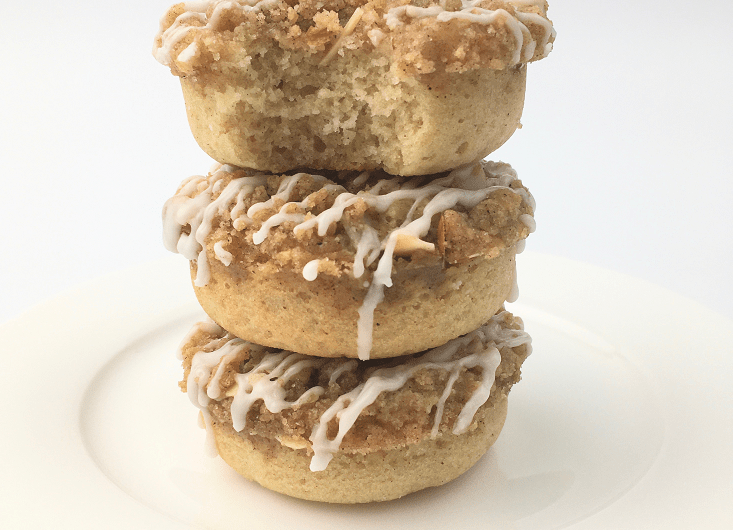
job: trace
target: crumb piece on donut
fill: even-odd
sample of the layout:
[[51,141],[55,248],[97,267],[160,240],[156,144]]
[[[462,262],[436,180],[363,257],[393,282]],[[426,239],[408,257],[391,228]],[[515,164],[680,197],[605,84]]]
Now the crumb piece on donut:
[[438,249],[449,263],[464,262],[480,255],[492,258],[498,255],[506,246],[506,241],[516,241],[526,238],[530,232],[530,228],[522,220],[522,215],[531,215],[531,208],[517,195],[508,190],[500,190],[486,198],[467,213],[462,213],[451,210],[442,213],[438,225]]

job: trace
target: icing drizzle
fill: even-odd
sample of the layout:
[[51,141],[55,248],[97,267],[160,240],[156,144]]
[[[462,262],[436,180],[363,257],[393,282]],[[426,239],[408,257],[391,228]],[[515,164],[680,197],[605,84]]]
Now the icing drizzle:
[[[202,27],[215,30],[220,27],[221,17],[223,11],[231,9],[239,9],[244,12],[257,12],[275,7],[279,0],[247,0],[243,1],[219,0],[194,0],[183,2],[184,12],[178,16],[172,25],[164,29],[165,15],[161,21],[161,27],[158,35],[161,40],[161,46],[154,46],[153,53],[156,60],[162,64],[168,66],[173,62],[173,48],[190,34],[201,31]],[[177,61],[186,62],[196,55],[197,49],[196,43],[192,42],[176,57]],[[209,16],[207,14],[213,6],[213,10]]]
[[[166,249],[183,255],[186,259],[197,262],[198,269],[194,284],[200,287],[206,285],[210,278],[208,259],[206,255],[206,239],[212,229],[212,222],[215,216],[224,214],[226,210],[231,210],[230,218],[238,220],[244,198],[252,193],[256,187],[266,184],[266,175],[248,176],[232,180],[214,201],[213,194],[221,189],[222,177],[236,169],[230,166],[223,165],[218,167],[208,179],[202,176],[194,176],[184,181],[176,194],[165,203],[163,210],[163,239]],[[215,256],[227,266],[231,263],[231,254],[220,245],[215,250]],[[183,228],[190,227],[189,233],[184,233]],[[246,216],[244,222],[252,222]]]
[[[375,368],[363,382],[337,399],[322,414],[313,428],[310,438],[313,455],[310,466],[312,471],[324,471],[363,411],[383,393],[397,391],[420,370],[431,369],[441,370],[449,374],[445,388],[435,405],[435,414],[431,437],[435,439],[439,434],[445,405],[457,380],[463,371],[474,367],[481,367],[480,383],[466,402],[454,423],[452,431],[456,435],[466,432],[480,406],[488,400],[495,380],[495,372],[501,361],[500,348],[515,348],[525,344],[531,352],[531,339],[526,332],[509,328],[502,325],[508,313],[500,312],[479,329],[420,355],[412,356],[401,365]],[[253,405],[261,400],[271,413],[278,413],[287,408],[295,408],[318,399],[326,390],[320,386],[311,387],[294,400],[287,401],[285,387],[289,380],[306,368],[318,369],[332,360],[308,356],[285,351],[266,354],[245,373],[237,373],[231,409],[232,425],[237,432],[242,432],[247,426],[247,415]],[[191,369],[187,379],[188,397],[202,412],[207,430],[207,445],[211,446],[211,417],[208,407],[211,401],[224,399],[219,381],[226,368],[243,348],[260,349],[264,348],[224,334],[224,330],[214,323],[206,322],[197,324],[193,331],[204,331],[216,337],[193,356]],[[335,382],[343,373],[356,370],[358,361],[345,359],[332,373],[329,384]],[[330,421],[337,421],[338,429],[336,437],[328,438],[327,427]],[[221,345],[221,337],[229,338]]]
[[[493,10],[480,7],[484,0],[461,0],[461,8],[454,11],[446,10],[444,0],[439,4],[424,7],[420,7],[409,4],[391,8],[384,16],[385,21],[388,27],[393,30],[404,24],[404,20],[412,20],[430,18],[434,18],[439,22],[447,22],[453,20],[465,20],[472,23],[487,25],[499,23],[504,23],[515,39],[514,55],[509,65],[515,65],[521,62],[533,60],[536,50],[540,51],[538,59],[546,57],[552,50],[552,41],[556,35],[553,25],[546,17],[546,8],[547,4],[545,0],[508,0],[508,4],[515,8],[514,15],[501,8]],[[542,35],[539,41],[534,40],[527,26],[529,24],[539,26],[542,30]],[[532,12],[523,12],[520,8],[537,8],[541,14]]]
[[[248,176],[232,179],[225,187],[221,178],[235,169],[224,165],[214,171],[209,178],[193,177],[184,182],[176,195],[167,201],[163,210],[164,240],[166,248],[197,262],[197,274],[193,284],[200,287],[207,285],[210,275],[205,239],[211,233],[214,216],[229,216],[236,230],[255,223],[253,218],[258,212],[282,204],[276,213],[263,221],[251,238],[257,246],[266,239],[272,229],[287,222],[295,223],[294,233],[314,228],[321,237],[326,235],[331,225],[340,221],[346,209],[361,200],[379,213],[386,212],[396,201],[411,200],[411,205],[403,224],[382,237],[375,228],[365,221],[359,228],[347,227],[346,233],[356,248],[353,265],[353,277],[361,278],[369,266],[376,264],[363,302],[358,312],[357,335],[357,352],[360,359],[367,360],[371,352],[374,311],[384,297],[384,289],[392,286],[393,259],[402,244],[425,250],[434,250],[434,244],[423,240],[430,228],[433,216],[459,205],[470,209],[501,188],[519,194],[532,211],[536,208],[533,198],[525,188],[511,188],[517,173],[506,163],[482,162],[455,169],[446,176],[417,187],[407,182],[400,187],[389,180],[382,180],[369,190],[362,190],[355,194],[336,184],[325,184],[322,189],[338,192],[332,206],[314,216],[306,212],[315,194],[308,195],[301,201],[290,202],[295,185],[307,174],[301,173],[284,177],[276,194],[266,201],[255,204],[244,211],[243,200],[266,181],[266,175]],[[213,248],[214,258],[229,266],[233,257],[218,241]],[[306,281],[316,280],[319,263],[315,260],[307,264],[302,272]],[[531,231],[535,229],[532,215],[521,215],[520,220]],[[327,182],[323,176],[308,175],[318,181]],[[185,226],[190,226],[190,233],[184,233]]]

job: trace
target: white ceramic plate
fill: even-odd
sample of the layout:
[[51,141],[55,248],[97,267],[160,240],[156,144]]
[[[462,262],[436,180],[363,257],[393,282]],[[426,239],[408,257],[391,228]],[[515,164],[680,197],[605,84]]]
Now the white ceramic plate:
[[196,427],[197,412],[175,386],[181,371],[173,352],[190,325],[202,316],[188,285],[187,263],[178,256],[96,281],[38,307],[0,328],[3,357],[2,389],[6,406],[0,431],[0,528],[283,529],[446,528],[546,529],[559,528],[733,528],[733,406],[731,390],[733,323],[690,301],[638,280],[571,261],[527,252],[519,257],[520,302],[509,308],[522,317],[534,341],[534,353],[525,364],[523,380],[511,392],[509,417],[499,440],[478,465],[453,483],[388,503],[359,506],[335,506],[290,499],[242,480],[219,459],[204,455],[204,433]]

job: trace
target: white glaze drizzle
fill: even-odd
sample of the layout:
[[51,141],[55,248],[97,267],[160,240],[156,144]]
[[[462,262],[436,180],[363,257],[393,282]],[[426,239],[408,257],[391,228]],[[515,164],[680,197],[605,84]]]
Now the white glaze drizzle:
[[223,241],[219,241],[214,244],[214,252],[216,257],[220,262],[226,266],[230,265],[233,259],[233,255],[225,249],[223,247]]
[[[468,429],[478,408],[489,399],[497,368],[501,361],[499,348],[515,348],[524,344],[531,353],[531,339],[525,331],[502,327],[505,312],[494,316],[481,328],[408,360],[401,365],[373,369],[365,381],[349,392],[340,396],[321,416],[314,427],[309,441],[314,452],[310,467],[313,472],[325,469],[347,434],[364,410],[384,392],[395,392],[420,370],[427,369],[443,370],[449,374],[448,381],[435,406],[435,415],[431,435],[434,439],[439,435],[445,404],[457,379],[464,370],[476,367],[482,367],[480,383],[464,405],[455,422],[452,430],[453,434],[462,434]],[[311,387],[292,402],[285,399],[287,382],[304,369],[319,369],[332,360],[307,356],[291,352],[282,351],[265,355],[245,373],[235,374],[236,390],[231,405],[231,416],[234,429],[241,433],[246,427],[248,414],[254,404],[261,400],[270,412],[277,413],[318,399],[326,391],[322,386]],[[245,346],[255,349],[260,347],[232,337],[217,349],[209,352],[203,351],[194,355],[190,374],[187,381],[188,393],[193,403],[202,410],[208,439],[211,435],[211,418],[207,408],[212,399],[223,399],[219,379],[226,367]],[[344,372],[356,370],[358,361],[346,360],[332,372],[329,383],[334,383]],[[332,440],[327,437],[327,426],[332,419],[338,422],[338,433]],[[199,324],[215,327],[209,330],[221,336],[226,332],[214,324]]]
[[185,38],[190,33],[197,29],[197,25],[186,25],[191,20],[202,22],[206,21],[205,11],[201,12],[187,7],[187,11],[177,17],[173,24],[163,31],[163,23],[165,15],[161,21],[161,29],[159,35],[163,44],[159,47],[155,45],[153,50],[153,54],[156,60],[165,66],[169,66],[172,62],[172,51],[173,47]]
[[[224,10],[238,9],[244,12],[257,12],[274,7],[278,4],[278,0],[258,0],[236,1],[207,0],[184,1],[184,12],[178,16],[172,25],[166,29],[163,29],[167,14],[161,19],[159,34],[160,40],[160,46],[154,45],[153,54],[157,61],[164,65],[171,66],[173,49],[192,32],[199,32],[204,29],[215,30],[219,28],[221,16]],[[179,54],[178,60],[185,62],[194,56],[196,50],[190,50],[188,48]],[[194,19],[198,24],[192,25],[186,24]],[[212,14],[208,15],[209,9],[213,7]]]
[[[354,278],[360,278],[372,263],[377,265],[358,313],[357,332],[357,352],[360,360],[369,359],[373,342],[374,310],[384,298],[384,289],[392,286],[392,271],[395,248],[400,238],[413,238],[427,249],[431,244],[421,239],[428,233],[433,216],[458,205],[471,209],[498,189],[508,189],[519,195],[534,212],[535,200],[524,188],[510,188],[517,173],[506,163],[483,162],[457,168],[446,176],[417,188],[409,181],[396,189],[380,194],[384,189],[396,188],[395,183],[384,179],[369,190],[364,190],[354,194],[335,184],[326,184],[322,189],[339,191],[331,207],[314,216],[307,217],[305,212],[311,201],[311,194],[301,201],[289,202],[293,191],[301,179],[307,176],[319,182],[327,182],[325,177],[301,173],[283,178],[276,193],[266,201],[251,206],[243,217],[241,202],[247,194],[266,182],[266,176],[243,177],[231,180],[217,198],[212,201],[213,194],[222,186],[223,173],[234,171],[227,166],[219,167],[208,180],[196,176],[184,182],[181,189],[164,207],[164,240],[168,249],[182,254],[190,260],[197,260],[198,268],[194,284],[202,287],[209,281],[209,267],[206,255],[205,239],[211,231],[213,217],[229,209],[236,229],[252,222],[259,212],[281,205],[277,213],[268,217],[253,235],[254,245],[265,241],[271,229],[287,222],[295,223],[294,233],[315,228],[319,236],[325,236],[330,226],[340,221],[346,209],[361,200],[381,214],[397,201],[408,200],[413,202],[403,224],[382,238],[366,219],[359,229],[346,225],[346,234],[355,244],[356,250],[353,265]],[[306,279],[317,277],[317,266],[311,261],[302,272]],[[214,246],[215,257],[224,263],[232,256],[220,246],[218,251]],[[533,216],[524,213],[520,219],[532,232],[535,228]],[[181,229],[189,223],[192,233],[184,234]],[[416,217],[418,206],[424,206],[421,215]]]
[[[403,364],[389,368],[381,368],[374,371],[367,380],[348,393],[341,396],[323,414],[314,428],[310,439],[314,453],[310,467],[311,471],[321,471],[325,469],[342,442],[344,437],[353,426],[364,409],[376,401],[377,397],[384,392],[394,392],[400,388],[421,369],[439,369],[449,373],[449,378],[445,389],[438,401],[431,436],[437,436],[445,403],[462,369],[478,366],[483,367],[481,384],[464,406],[455,423],[453,433],[462,434],[467,429],[480,405],[488,399],[496,370],[501,360],[499,350],[482,342],[483,327],[480,329],[451,341]],[[338,422],[338,432],[334,439],[328,439],[327,432],[328,423],[335,418]],[[459,349],[469,347],[473,342],[473,352],[456,360],[450,360]]]
[[304,267],[302,273],[305,280],[310,281],[315,281],[318,275],[318,268],[321,260],[316,259],[307,263]]
[[[293,190],[301,178],[308,176],[317,182],[324,182],[328,179],[319,175],[308,175],[304,173],[299,173],[291,176],[287,176],[282,180],[277,193],[266,201],[254,205],[249,208],[246,214],[248,218],[252,219],[259,211],[274,207],[279,203],[284,203],[277,214],[271,216],[263,222],[262,226],[253,236],[253,242],[257,245],[262,243],[266,238],[271,228],[278,226],[286,222],[292,222],[301,223],[305,218],[305,214],[296,212],[300,209],[308,208],[310,196],[299,202],[288,202]],[[343,187],[331,184],[322,187],[327,190],[334,189],[343,190]],[[325,230],[324,233],[319,235],[325,235]]]
[[196,54],[198,50],[197,42],[193,42],[185,48],[177,57],[177,61],[182,62],[187,62],[191,60]]
[[[294,232],[317,227],[319,235],[324,236],[331,224],[340,220],[345,209],[360,199],[379,212],[385,212],[395,201],[405,199],[412,200],[413,204],[402,226],[388,234],[385,239],[380,240],[374,229],[367,224],[359,237],[347,234],[358,243],[353,269],[355,277],[360,277],[365,270],[364,257],[369,266],[382,253],[363,303],[358,311],[359,317],[357,325],[357,356],[362,360],[368,360],[373,341],[373,318],[376,307],[384,299],[384,288],[392,285],[391,274],[395,247],[399,238],[405,236],[421,239],[428,233],[433,215],[454,207],[459,204],[467,208],[474,207],[491,193],[501,188],[506,188],[520,194],[529,204],[534,202],[523,188],[515,190],[508,186],[517,176],[507,165],[486,163],[486,167],[494,170],[488,187],[484,181],[482,188],[480,178],[484,171],[476,171],[481,165],[471,165],[455,170],[445,177],[418,188],[405,187],[382,195],[377,195],[380,186],[355,194],[345,192],[338,196],[332,207],[296,226]],[[426,202],[421,216],[413,219],[417,206]],[[462,188],[449,187],[457,183],[463,184]]]
[[[479,7],[482,0],[462,0],[462,5],[460,9],[455,11],[447,11],[443,5],[433,5],[426,7],[419,7],[409,4],[391,8],[384,16],[386,24],[392,31],[404,24],[404,19],[417,19],[433,18],[440,23],[458,19],[485,25],[489,25],[502,21],[515,39],[515,51],[509,65],[515,65],[523,61],[529,61],[534,55],[538,46],[541,51],[540,58],[546,57],[552,49],[552,45],[549,40],[555,37],[556,33],[551,22],[544,17],[546,4],[544,0],[514,0],[507,3],[516,8],[514,17],[504,9],[491,10]],[[528,23],[537,25],[542,28],[542,35],[539,43],[535,41],[526,25]],[[520,11],[520,7],[538,8],[542,14]]]
[[[221,187],[221,178],[236,170],[229,166],[221,166],[207,179],[197,175],[186,180],[178,192],[166,202],[163,208],[163,239],[165,247],[170,251],[179,253],[187,259],[197,263],[197,274],[193,284],[204,287],[209,281],[210,272],[206,249],[206,239],[213,227],[212,222],[215,216],[224,214],[227,210],[234,212],[236,206],[232,208],[232,203],[241,201],[243,197],[251,194],[256,187],[266,184],[266,176],[258,175],[232,179],[214,201],[212,198],[217,189]],[[215,255],[224,264],[228,259],[231,263],[231,254],[220,247],[218,252],[214,249]],[[188,235],[182,231],[185,226],[191,227]]]
[[268,410],[273,413],[277,413],[287,408],[292,408],[315,399],[326,391],[323,387],[317,386],[310,388],[294,401],[287,401],[285,397],[286,393],[285,386],[290,379],[305,368],[315,368],[324,363],[322,359],[284,351],[276,354],[265,355],[258,365],[248,372],[243,374],[237,374],[235,378],[238,388],[231,405],[231,412],[233,428],[240,433],[246,426],[247,415],[252,405],[259,400],[263,401]]
[[[518,10],[514,13],[518,20],[522,22],[525,26],[530,23],[538,25],[543,28],[543,35],[539,43],[535,41],[531,41],[531,48],[528,44],[525,59],[529,60],[534,54],[537,46],[541,51],[541,57],[546,57],[552,51],[553,45],[550,40],[556,38],[556,31],[550,21],[540,14],[524,12]],[[513,4],[518,4],[517,0],[514,0]]]
[[339,367],[334,370],[331,375],[329,381],[329,385],[335,383],[341,375],[347,372],[354,371],[358,366],[358,361],[352,359],[342,363]]
[[[187,394],[190,400],[200,411],[207,434],[206,442],[207,452],[213,455],[217,454],[214,442],[211,424],[211,416],[208,406],[212,399],[217,400],[221,398],[221,389],[219,383],[219,379],[223,370],[248,343],[240,339],[233,339],[226,342],[220,347],[208,352],[202,351],[194,355],[187,380]],[[219,326],[211,322],[201,322],[194,326],[182,346],[195,334],[201,331],[211,334],[217,335],[224,332]],[[217,340],[213,340],[202,348],[203,351]]]
[[521,240],[519,241],[518,241],[515,248],[516,248],[516,254],[520,254],[525,251],[526,244],[526,240]]
[[536,221],[532,215],[524,214],[520,214],[519,220],[529,229],[530,233],[534,233],[536,229]]
[[360,174],[353,180],[353,184],[356,186],[360,187],[365,184],[368,180],[370,176],[370,172],[366,171]]

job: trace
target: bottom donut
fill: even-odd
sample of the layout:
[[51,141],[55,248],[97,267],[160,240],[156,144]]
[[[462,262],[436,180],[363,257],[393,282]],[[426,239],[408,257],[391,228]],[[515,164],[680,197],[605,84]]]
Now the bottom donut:
[[531,339],[523,330],[522,321],[504,310],[476,330],[432,350],[397,358],[367,361],[313,357],[259,346],[234,337],[212,322],[197,323],[183,342],[181,349],[184,371],[181,387],[201,411],[207,431],[208,445],[241,475],[275,491],[303,499],[336,503],[362,503],[395,499],[416,491],[451,481],[473,466],[498,437],[507,414],[507,394],[520,377],[520,367],[531,351]]

